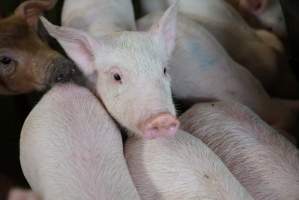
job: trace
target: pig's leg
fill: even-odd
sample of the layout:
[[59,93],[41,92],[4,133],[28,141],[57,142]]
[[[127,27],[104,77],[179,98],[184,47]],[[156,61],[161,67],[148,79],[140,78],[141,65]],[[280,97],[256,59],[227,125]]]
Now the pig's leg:
[[252,195],[256,200],[280,200],[284,199],[297,200],[299,196],[299,153],[295,146],[293,145],[276,131],[264,122],[248,108],[240,104],[232,102],[214,102],[216,103],[197,104],[181,116],[182,128],[199,138],[211,148],[223,161],[230,170]]

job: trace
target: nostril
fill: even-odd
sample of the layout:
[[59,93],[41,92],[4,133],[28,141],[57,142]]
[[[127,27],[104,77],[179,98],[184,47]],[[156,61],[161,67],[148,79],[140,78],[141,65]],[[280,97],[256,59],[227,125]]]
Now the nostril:
[[176,122],[171,124],[170,124],[168,128],[170,130],[176,129],[175,130],[178,128],[179,124]]
[[169,114],[163,113],[162,113],[146,121],[147,122],[142,125],[144,125],[142,129],[145,138],[149,139],[166,136],[170,136],[175,135],[179,127],[179,123],[180,124],[176,117]]
[[65,80],[65,75],[64,74],[60,74],[56,76],[55,81],[57,82],[61,82]]

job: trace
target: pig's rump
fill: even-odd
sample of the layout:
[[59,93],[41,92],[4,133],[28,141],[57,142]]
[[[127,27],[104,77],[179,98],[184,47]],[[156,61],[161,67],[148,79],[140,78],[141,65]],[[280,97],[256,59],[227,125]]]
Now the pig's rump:
[[86,200],[90,199],[138,199],[138,195],[130,177],[126,163],[123,154],[123,146],[120,132],[112,119],[97,99],[87,89],[72,85],[56,86],[43,97],[27,118],[21,134],[20,149],[20,155],[22,167],[25,176],[33,190],[44,199],[82,199]]
[[197,104],[181,116],[182,128],[199,138],[211,148],[224,162],[230,170],[255,199],[262,200],[281,200],[285,199],[292,200],[297,200],[299,196],[299,156],[298,151],[295,146],[264,122],[248,108],[240,104],[232,102],[217,102],[211,103]]
[[240,184],[217,156],[204,144],[198,139],[187,133],[182,131],[178,131],[176,137],[164,138],[160,138],[153,140],[144,140],[133,138],[129,138],[125,146],[125,153],[130,171],[134,182],[139,193],[142,199],[168,200],[195,199],[222,199],[239,200],[252,199],[245,189]]

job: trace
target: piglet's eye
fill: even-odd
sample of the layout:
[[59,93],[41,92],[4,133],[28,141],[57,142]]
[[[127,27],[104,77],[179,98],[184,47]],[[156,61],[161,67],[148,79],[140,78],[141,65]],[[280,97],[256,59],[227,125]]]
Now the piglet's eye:
[[167,74],[167,70],[165,66],[163,69],[164,76],[165,75]]
[[0,54],[0,75],[6,75],[6,76],[11,74],[16,70],[17,62],[11,58],[7,56],[1,56]]
[[121,74],[115,73],[113,75],[114,80],[118,82],[121,82],[122,80],[121,76],[119,75]]
[[5,65],[9,65],[12,61],[12,59],[8,57],[4,56],[0,58],[0,60],[1,64]]

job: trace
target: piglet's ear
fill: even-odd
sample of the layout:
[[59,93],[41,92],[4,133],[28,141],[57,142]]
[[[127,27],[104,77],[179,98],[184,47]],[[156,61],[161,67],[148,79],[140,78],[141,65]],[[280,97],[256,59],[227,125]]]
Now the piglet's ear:
[[267,6],[269,2],[269,0],[240,0],[240,7],[243,9],[247,10],[249,12],[256,13],[256,14],[264,11]]
[[78,66],[82,72],[86,75],[90,75],[94,72],[95,68],[95,57],[94,53],[95,48],[99,48],[100,44],[94,39],[86,33],[82,31],[75,29],[64,27],[55,26],[48,21],[43,17],[41,17],[41,21],[51,36],[57,40],[68,55]]
[[175,1],[166,11],[162,17],[157,24],[155,24],[152,26],[150,31],[155,35],[159,37],[160,41],[164,43],[165,45],[168,56],[170,56],[171,55],[173,50],[174,50],[176,37],[176,31],[177,11],[177,1]]
[[45,10],[46,11],[52,9],[55,5],[57,0],[28,0],[19,5],[15,12],[15,15],[17,15],[21,17],[27,21],[28,25],[34,28],[35,29],[37,29],[37,26],[39,18]]

